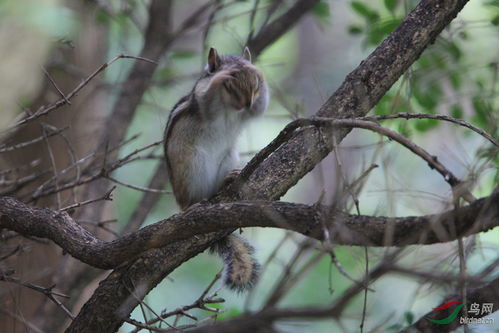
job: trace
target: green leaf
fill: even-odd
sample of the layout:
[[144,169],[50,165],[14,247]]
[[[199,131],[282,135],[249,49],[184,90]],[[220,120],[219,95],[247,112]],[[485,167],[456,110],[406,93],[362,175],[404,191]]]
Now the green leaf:
[[175,74],[171,67],[170,66],[166,66],[162,68],[158,70],[157,69],[155,76],[160,79],[167,79],[173,77]]
[[463,40],[467,40],[468,38],[468,34],[467,32],[463,30],[464,31],[460,31],[458,34],[459,37]]
[[410,138],[411,136],[411,131],[408,125],[409,123],[405,121],[403,121],[398,125],[398,129],[397,130],[399,133],[407,138]]
[[493,19],[492,17],[491,23],[495,26],[499,25],[499,14],[497,14]]
[[329,4],[326,2],[320,1],[312,8],[312,12],[315,17],[321,22],[329,22],[330,16],[330,11]]
[[378,23],[373,24],[370,32],[369,33],[369,39],[370,43],[374,44],[378,44],[389,34],[399,26],[402,20],[401,18],[391,18],[393,19],[388,19]]
[[451,109],[451,113],[452,117],[459,119],[461,119],[463,116],[463,112],[461,106],[457,104],[454,104]]
[[432,62],[429,57],[428,55],[422,55],[418,61],[417,60],[418,67],[423,68],[427,68],[431,67]]
[[473,116],[472,121],[481,127],[487,128],[489,124],[488,125],[489,106],[486,102],[485,100],[478,96],[476,96],[472,99],[472,103],[475,113],[474,118]]
[[448,57],[442,52],[434,52],[430,54],[431,63],[430,68],[435,68],[435,66],[441,69],[446,69],[448,61]]
[[187,50],[177,50],[172,53],[171,57],[177,59],[184,59],[191,58],[195,56],[196,56],[196,52],[191,51]]
[[437,127],[440,123],[438,120],[434,119],[419,119],[415,124],[414,128],[418,131],[421,132],[425,132],[433,128]]
[[350,25],[348,28],[348,32],[353,35],[361,34],[363,31],[363,27],[358,25]]
[[[217,320],[228,320],[228,319],[237,317],[241,315],[241,311],[237,308],[235,307],[231,307],[233,308],[228,309],[224,312],[218,315],[217,316]],[[212,307],[211,304],[210,307]]]
[[374,108],[374,114],[377,115],[385,115],[390,113],[391,107],[391,101],[394,97],[388,94],[385,94]]
[[387,9],[391,12],[393,12],[396,6],[398,1],[396,0],[384,0],[384,4]]
[[441,93],[441,89],[437,84],[433,83],[426,90],[422,91],[419,86],[415,85],[413,88],[413,95],[416,100],[420,106],[424,108],[425,112],[430,113],[434,113],[434,110],[438,103]]
[[453,71],[449,73],[449,78],[454,89],[457,90],[461,87],[461,76],[459,71]]
[[414,314],[412,312],[406,311],[408,312],[405,312],[404,316],[406,321],[408,325],[411,325],[413,323],[414,319]]
[[453,42],[449,42],[451,43],[447,44],[447,52],[449,52],[456,61],[460,59],[462,54],[461,50],[457,45],[457,44]]
[[97,8],[95,14],[95,19],[97,23],[104,24],[108,23],[110,21],[110,17],[108,13],[107,13],[103,10],[99,8]]
[[357,1],[352,1],[351,4],[352,9],[372,23],[375,22],[379,20],[379,14],[374,10],[370,8],[361,2]]
[[485,3],[483,4],[486,6],[499,7],[499,0],[491,0]]

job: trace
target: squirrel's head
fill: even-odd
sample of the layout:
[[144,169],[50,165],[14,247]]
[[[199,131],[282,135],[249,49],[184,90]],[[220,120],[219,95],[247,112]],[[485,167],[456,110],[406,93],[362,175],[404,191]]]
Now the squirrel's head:
[[222,87],[222,93],[225,98],[235,109],[239,110],[245,108],[250,108],[259,95],[264,84],[264,78],[262,72],[251,63],[251,54],[248,48],[245,46],[242,56],[232,55],[220,56],[215,48],[210,48],[206,70],[209,75],[213,75],[221,71],[228,71],[233,78],[229,80],[224,80]]

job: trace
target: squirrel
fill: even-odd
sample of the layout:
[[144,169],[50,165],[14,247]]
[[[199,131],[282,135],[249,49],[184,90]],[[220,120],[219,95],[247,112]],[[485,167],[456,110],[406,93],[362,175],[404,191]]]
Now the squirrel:
[[[238,135],[249,120],[263,114],[267,108],[269,100],[268,86],[261,71],[251,63],[251,54],[246,46],[242,56],[234,55],[220,56],[215,48],[209,50],[208,61],[203,74],[196,82],[191,92],[179,100],[170,113],[164,135],[164,150],[168,175],[178,204],[183,211],[195,203],[211,198],[225,183],[239,162],[239,155],[235,145]],[[241,292],[252,287],[258,278],[259,264],[253,256],[254,249],[245,239],[237,235],[232,234],[213,245],[211,251],[219,254],[225,263],[224,283],[229,289]]]

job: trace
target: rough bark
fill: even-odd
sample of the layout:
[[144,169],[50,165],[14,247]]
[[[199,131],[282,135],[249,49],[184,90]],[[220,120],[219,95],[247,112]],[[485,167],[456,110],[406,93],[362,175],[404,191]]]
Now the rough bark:
[[132,260],[148,250],[158,248],[194,237],[230,228],[255,227],[275,227],[294,231],[319,240],[324,240],[324,228],[328,229],[334,243],[342,245],[377,246],[403,246],[415,244],[431,244],[455,240],[459,237],[486,231],[499,225],[499,191],[489,197],[477,200],[468,206],[433,215],[390,218],[347,214],[325,207],[282,202],[248,201],[212,204],[199,204],[184,212],[112,241],[107,242],[100,240],[77,223],[65,212],[59,212],[48,209],[30,207],[14,199],[5,197],[0,198],[0,227],[16,231],[26,236],[32,236],[50,239],[76,258],[94,267],[105,269],[111,269]]

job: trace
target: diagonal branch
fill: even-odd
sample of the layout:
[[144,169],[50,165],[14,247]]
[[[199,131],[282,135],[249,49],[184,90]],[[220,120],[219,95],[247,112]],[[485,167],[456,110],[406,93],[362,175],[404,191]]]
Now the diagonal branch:
[[257,35],[249,39],[246,44],[256,58],[266,47],[274,42],[290,29],[300,18],[317,4],[320,0],[298,0],[290,9],[274,20],[270,23],[263,26],[260,30]]

